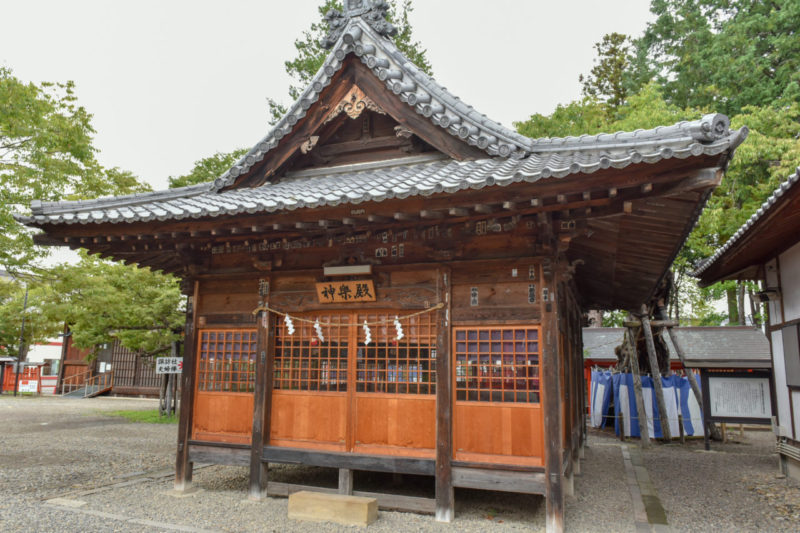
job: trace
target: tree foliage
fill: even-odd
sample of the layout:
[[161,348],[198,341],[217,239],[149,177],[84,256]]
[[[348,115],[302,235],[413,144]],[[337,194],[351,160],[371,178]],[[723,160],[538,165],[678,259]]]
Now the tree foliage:
[[57,323],[69,323],[73,333],[73,343],[80,348],[94,348],[99,345],[113,342],[116,337],[122,345],[132,350],[149,354],[161,353],[169,350],[171,341],[178,339],[185,318],[182,309],[184,301],[176,278],[133,266],[108,262],[82,252],[80,263],[76,265],[62,265],[53,269],[46,285],[46,305],[42,307],[42,314]]
[[211,156],[196,161],[191,171],[187,174],[175,177],[169,177],[169,188],[175,188],[193,185],[212,181],[223,174],[233,166],[248,150],[243,148],[227,153],[218,152]]
[[26,83],[16,78],[9,68],[0,68],[0,266],[12,271],[29,266],[33,261],[46,255],[46,250],[33,245],[31,231],[18,224],[13,218],[13,213],[27,213],[31,200],[54,201],[65,199],[89,198],[110,194],[122,194],[149,190],[148,186],[142,183],[130,173],[117,169],[106,170],[96,162],[92,138],[94,131],[91,124],[91,115],[82,107],[78,105],[73,83]]
[[[325,15],[333,9],[342,11],[342,0],[327,0],[317,8],[321,18],[310,25],[294,43],[296,54],[294,58],[285,62],[285,69],[294,81],[287,92],[293,101],[298,99],[303,90],[307,87],[324,62],[329,52],[320,44],[330,30]],[[409,15],[413,10],[411,0],[389,0],[388,20],[394,24],[398,31],[393,39],[395,44],[401,52],[418,67],[425,72],[432,76],[432,69],[420,42],[414,40]],[[271,98],[268,101],[272,122],[277,122],[287,111],[286,106],[278,101]]]
[[595,98],[608,104],[611,108],[615,109],[624,103],[628,94],[627,73],[631,60],[630,54],[631,48],[628,36],[614,32],[603,36],[602,40],[594,45],[597,56],[595,63],[588,76],[579,75],[579,80],[583,86],[582,92],[586,96]]
[[635,44],[631,83],[638,87],[654,79],[663,87],[666,99],[679,106],[711,108],[731,115],[740,113],[746,106],[768,106],[780,98],[795,102],[800,101],[800,11],[800,4],[795,0],[652,0],[651,11],[656,17]]

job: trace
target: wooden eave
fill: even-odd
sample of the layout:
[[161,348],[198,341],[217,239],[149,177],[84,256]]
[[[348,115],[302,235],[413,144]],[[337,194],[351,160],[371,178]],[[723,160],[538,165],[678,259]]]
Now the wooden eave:
[[700,276],[700,286],[705,287],[717,282],[732,279],[740,280],[759,279],[762,275],[761,266],[800,241],[800,187],[795,186],[789,189],[778,205],[774,206],[746,232],[744,236],[737,241],[709,266]]
[[680,160],[670,159],[651,165],[637,165],[624,170],[606,169],[589,176],[576,175],[481,189],[331,207],[285,211],[267,215],[259,214],[175,221],[159,221],[125,224],[45,225],[46,236],[40,242],[87,249],[93,253],[182,275],[203,254],[202,247],[211,243],[233,243],[258,240],[299,239],[306,237],[398,230],[442,224],[459,224],[467,221],[532,217],[549,228],[540,232],[551,236],[548,246],[561,249],[575,266],[576,280],[588,306],[634,308],[647,298],[667,269],[693,224],[704,198],[719,180],[719,155]]

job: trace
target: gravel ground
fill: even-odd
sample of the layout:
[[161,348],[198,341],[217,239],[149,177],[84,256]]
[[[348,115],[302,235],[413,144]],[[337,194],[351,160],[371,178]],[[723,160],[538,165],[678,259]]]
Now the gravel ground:
[[[201,490],[180,498],[171,493],[176,433],[176,425],[135,424],[103,413],[111,410],[156,408],[154,401],[108,398],[78,400],[2,396],[0,406],[0,532],[157,531],[306,531],[320,533],[354,530],[343,526],[288,521],[286,499],[273,498],[254,503],[246,499],[248,470],[240,467],[210,466],[195,468],[194,485]],[[800,531],[800,484],[778,477],[770,432],[747,432],[741,443],[717,444],[714,452],[702,452],[702,442],[680,445],[655,445],[644,453],[645,462],[675,531]],[[566,499],[567,531],[635,531],[631,495],[627,487],[619,441],[606,434],[592,432],[580,476],[575,477],[576,496]],[[439,532],[544,531],[544,501],[542,497],[457,489],[455,522],[439,525],[429,516],[383,511],[369,530]],[[432,497],[433,479],[405,475],[400,485],[390,476],[357,472],[356,488]],[[336,470],[280,465],[271,469],[271,478],[279,481],[336,486]],[[60,497],[59,503],[45,502]]]

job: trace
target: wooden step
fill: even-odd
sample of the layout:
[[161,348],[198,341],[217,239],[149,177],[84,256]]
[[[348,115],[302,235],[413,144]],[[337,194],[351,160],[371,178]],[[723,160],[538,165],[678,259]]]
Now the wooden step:
[[322,522],[333,522],[344,525],[353,526],[366,526],[377,520],[377,500],[373,498],[335,494],[330,494],[307,491],[301,491],[289,495],[288,515],[289,519]]

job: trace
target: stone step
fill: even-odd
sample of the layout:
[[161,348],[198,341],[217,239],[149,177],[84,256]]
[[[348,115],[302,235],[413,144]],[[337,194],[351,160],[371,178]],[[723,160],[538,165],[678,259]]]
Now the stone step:
[[373,498],[334,494],[330,494],[306,491],[300,491],[289,495],[288,515],[289,519],[322,522],[333,522],[344,525],[353,526],[366,526],[377,520],[377,500]]

